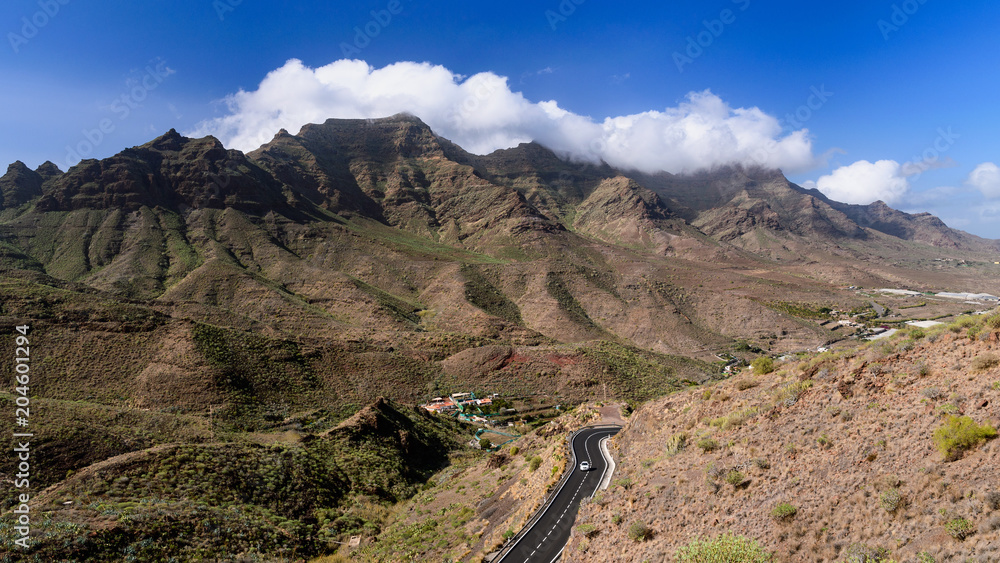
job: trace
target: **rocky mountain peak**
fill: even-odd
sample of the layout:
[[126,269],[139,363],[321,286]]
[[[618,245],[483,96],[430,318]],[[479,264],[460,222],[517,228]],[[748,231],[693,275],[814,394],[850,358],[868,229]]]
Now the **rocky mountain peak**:
[[32,171],[22,161],[18,160],[9,165],[8,168],[7,174],[15,174],[27,172]]
[[19,160],[9,165],[7,172],[0,178],[0,205],[4,208],[12,208],[17,207],[42,194],[42,185],[45,179],[38,173],[33,171]]
[[187,142],[191,140],[179,134],[175,129],[171,128],[169,131],[145,145],[150,148],[162,151],[178,151]]
[[50,161],[46,161],[37,168],[36,172],[46,180],[62,175],[63,171],[55,164]]

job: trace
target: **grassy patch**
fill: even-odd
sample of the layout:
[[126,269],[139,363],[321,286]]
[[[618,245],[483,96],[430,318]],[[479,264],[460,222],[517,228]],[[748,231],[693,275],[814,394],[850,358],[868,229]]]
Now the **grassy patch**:
[[743,536],[728,533],[709,539],[698,539],[678,549],[675,555],[675,561],[679,563],[767,563],[772,561],[772,555],[763,548],[757,541]]
[[780,503],[771,511],[771,515],[775,520],[784,521],[789,520],[797,514],[797,508],[789,503],[786,502]]
[[563,310],[570,318],[574,322],[590,329],[595,330],[601,330],[586,312],[582,306],[567,288],[565,283],[561,276],[554,272],[547,272],[545,286],[548,294],[557,301],[559,308]]
[[965,452],[978,446],[988,440],[997,437],[997,431],[989,424],[979,425],[969,416],[948,416],[944,424],[935,431],[933,437],[935,444],[939,451],[946,460],[956,460]]
[[704,378],[714,370],[709,364],[684,358],[659,354],[612,342],[602,341],[596,344],[580,349],[584,356],[603,368],[608,385],[617,397],[633,401],[645,401],[683,388],[683,383],[677,373],[682,368],[689,374],[701,373]]
[[755,374],[762,375],[770,373],[775,370],[775,364],[773,358],[762,356],[755,359],[751,362],[751,366]]
[[794,317],[813,320],[826,320],[831,318],[831,308],[824,305],[808,303],[798,303],[778,301],[771,301],[764,304],[773,310],[781,312]]
[[490,314],[501,318],[515,324],[524,325],[519,308],[505,296],[503,292],[490,282],[479,267],[469,264],[462,264],[461,273],[465,279],[464,290],[465,299],[470,303]]

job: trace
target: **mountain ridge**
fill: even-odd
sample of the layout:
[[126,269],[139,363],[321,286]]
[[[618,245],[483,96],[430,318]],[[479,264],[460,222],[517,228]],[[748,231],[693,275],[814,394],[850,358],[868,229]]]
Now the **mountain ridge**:
[[[335,212],[355,212],[398,227],[420,229],[427,235],[449,223],[449,214],[438,217],[441,198],[461,197],[474,188],[483,199],[498,195],[507,212],[527,219],[571,226],[565,208],[579,204],[606,179],[623,175],[658,194],[671,213],[724,242],[738,241],[759,225],[768,230],[783,230],[794,234],[865,239],[867,229],[932,246],[981,252],[1000,249],[1000,243],[952,229],[931,214],[907,214],[877,202],[865,206],[834,202],[816,189],[806,190],[787,181],[779,170],[726,166],[682,176],[665,173],[651,174],[614,170],[606,165],[572,164],[535,142],[476,156],[436,134],[416,116],[401,114],[387,118],[360,120],[329,119],[322,124],[306,124],[295,136],[282,129],[272,140],[247,154],[225,149],[216,138],[186,139],[173,130],[150,142],[102,160],[85,160],[64,173],[49,162],[32,172],[20,162],[12,163],[2,181],[0,209],[12,209],[40,197],[35,206],[41,211],[140,206],[233,207],[247,211],[302,206],[304,201]],[[455,184],[435,196],[425,188],[445,178],[428,178],[422,167],[432,161],[455,163],[438,170]],[[515,189],[516,194],[492,194],[497,185]],[[422,166],[399,166],[397,161],[408,162],[419,160]]]

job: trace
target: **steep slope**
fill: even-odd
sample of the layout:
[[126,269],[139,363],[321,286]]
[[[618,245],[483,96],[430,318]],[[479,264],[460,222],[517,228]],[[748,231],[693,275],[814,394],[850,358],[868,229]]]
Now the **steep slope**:
[[891,208],[883,202],[879,201],[866,205],[852,205],[829,201],[830,205],[842,212],[862,227],[872,229],[900,239],[917,242],[939,248],[988,253],[1000,252],[1000,242],[981,238],[959,230],[949,228],[938,218],[928,213],[909,214]]
[[[914,254],[930,263],[937,249],[858,226],[830,203],[790,185],[779,172],[729,169],[683,178],[665,175],[644,178],[668,199],[607,167],[567,162],[534,142],[484,156],[471,155],[435,134],[416,117],[403,115],[377,120],[334,120],[304,127],[298,136],[283,132],[248,157],[223,148],[215,138],[187,139],[174,132],[103,161],[86,161],[64,174],[47,165],[34,172],[15,165],[5,178],[9,193],[37,194],[0,222],[0,254],[9,268],[81,283],[119,297],[157,301],[195,319],[231,326],[262,326],[297,339],[304,333],[333,339],[371,337],[390,342],[427,332],[468,334],[518,344],[544,337],[551,342],[577,343],[599,338],[662,353],[710,358],[734,339],[785,341],[788,348],[825,343],[830,333],[761,303],[830,300],[830,284],[887,283],[910,279],[912,262],[889,269],[881,260]],[[782,299],[772,296],[774,264],[760,256],[803,267],[781,281]],[[945,289],[995,292],[972,275]],[[851,302],[847,293],[832,300]]]
[[85,160],[52,182],[35,206],[39,212],[91,209],[115,209],[133,212],[144,206],[174,209],[230,207],[249,212],[265,212],[288,207],[279,183],[237,151],[226,150],[216,138],[188,139],[171,130],[164,135],[140,147],[134,147],[105,160]]
[[865,205],[851,205],[832,201],[816,189],[806,190],[790,182],[778,171],[730,166],[684,176],[666,174],[629,174],[632,178],[652,189],[669,202],[676,202],[676,212],[712,236],[752,251],[792,259],[791,249],[809,255],[809,249],[844,254],[848,249],[869,256],[881,256],[879,249],[886,239],[883,235],[903,241],[915,243],[923,248],[912,247],[917,252],[927,253],[929,249],[957,250],[981,258],[997,253],[998,244],[948,227],[930,214],[910,215],[890,208],[881,202]]
[[[49,462],[36,483],[55,486],[71,472],[92,469],[61,491],[80,493],[69,513],[114,498],[115,518],[87,520],[95,553],[135,547],[129,502],[143,491],[113,477],[117,472],[139,482],[153,474],[159,487],[180,467],[166,459],[183,456],[185,475],[218,468],[227,496],[248,487],[267,498],[249,508],[258,527],[236,530],[287,558],[325,527],[340,542],[359,530],[373,536],[385,509],[362,499],[340,513],[311,513],[305,509],[348,487],[399,499],[432,470],[430,461],[408,474],[403,459],[442,451],[409,413],[381,402],[306,447],[360,448],[364,455],[330,474],[318,472],[316,456],[246,445],[323,433],[380,396],[410,404],[450,392],[473,390],[573,406],[597,395],[642,402],[720,376],[719,354],[761,349],[784,353],[824,345],[845,337],[816,311],[864,309],[873,298],[842,287],[858,285],[1000,293],[994,263],[943,263],[934,259],[979,256],[965,247],[935,248],[933,220],[874,210],[867,217],[791,185],[779,172],[731,170],[687,177],[638,178],[598,165],[568,162],[534,142],[484,156],[472,155],[435,134],[417,118],[406,115],[376,120],[332,120],[278,136],[250,155],[226,149],[214,138],[190,139],[173,132],[104,160],[86,160],[63,174],[50,162],[33,171],[15,163],[0,182],[0,323],[9,328],[28,323],[45,377],[32,387],[33,399],[55,416],[37,446]],[[194,517],[174,521],[143,512],[167,538],[194,534]],[[270,481],[258,486],[220,460],[242,456]],[[192,503],[177,499],[182,512],[206,502],[225,502],[186,480]],[[274,472],[287,453],[308,491]],[[379,452],[390,452],[392,472],[373,479],[351,473],[377,469]],[[277,492],[296,497],[296,513],[273,512]],[[226,528],[226,511],[211,509],[205,534]],[[968,304],[933,304],[935,317],[967,310]],[[492,530],[480,547],[494,544],[504,530]],[[202,557],[218,546],[195,553],[180,545],[177,553]],[[13,358],[14,341],[6,339],[0,349]],[[900,239],[882,224],[899,224]]]
[[562,226],[540,215],[517,191],[496,185],[479,176],[473,168],[449,159],[431,129],[414,116],[400,115],[380,120],[330,120],[320,125],[307,125],[294,137],[284,133],[249,155],[291,185],[305,198],[323,207],[336,211],[352,210],[419,235],[472,248],[484,248],[513,243],[507,237],[523,238],[528,232],[560,230]]
[[[991,469],[1000,461],[1000,445],[988,427],[978,439],[965,427],[964,439],[942,433],[958,415],[995,429],[1000,421],[1000,310],[990,316],[970,317],[931,330],[915,329],[864,346],[785,362],[773,373],[756,375],[746,372],[710,388],[687,391],[642,406],[612,441],[612,452],[618,462],[617,485],[581,511],[575,536],[564,553],[567,561],[584,562],[603,561],[672,560],[677,550],[698,538],[713,538],[729,532],[755,539],[780,562],[843,561],[852,553],[883,551],[898,561],[916,561],[921,552],[937,561],[994,561],[1000,557],[1000,491]],[[643,527],[648,528],[647,541],[633,539]]]
[[577,207],[573,225],[578,231],[612,243],[649,249],[664,254],[670,247],[670,240],[682,232],[683,221],[671,221],[673,215],[656,194],[623,177],[616,177],[602,181]]
[[[314,555],[331,551],[329,540],[375,530],[382,522],[373,515],[388,511],[391,504],[408,498],[470,438],[471,432],[454,421],[379,399],[331,431],[277,444],[263,444],[248,440],[214,443],[205,428],[186,429],[189,443],[166,443],[115,456],[83,468],[39,495],[35,506],[46,506],[49,531],[33,540],[33,552],[40,560],[117,561],[123,553],[142,559],[254,558],[271,560]],[[129,413],[128,422],[149,428],[151,415]],[[122,422],[109,418],[115,431]],[[0,554],[10,546],[0,546]]]
[[23,162],[17,161],[8,167],[7,173],[0,177],[0,208],[7,209],[16,208],[37,197],[42,195],[42,185],[46,178],[39,173],[31,170]]

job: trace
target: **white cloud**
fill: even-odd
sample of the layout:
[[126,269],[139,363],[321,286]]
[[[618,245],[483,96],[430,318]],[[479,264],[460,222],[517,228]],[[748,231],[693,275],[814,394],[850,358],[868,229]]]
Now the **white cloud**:
[[909,183],[900,164],[892,160],[882,160],[872,163],[864,159],[847,166],[843,166],[835,170],[831,174],[822,176],[815,182],[804,182],[804,187],[817,189],[833,200],[853,204],[867,204],[880,200],[891,205],[900,201],[909,190]]
[[424,63],[400,62],[376,69],[359,60],[340,60],[314,70],[293,59],[268,74],[255,91],[240,91],[227,98],[228,115],[200,123],[189,135],[216,135],[228,146],[248,152],[268,141],[281,127],[294,132],[307,123],[323,122],[328,118],[373,118],[407,112],[422,118],[436,133],[479,155],[534,140],[569,158],[592,162],[603,160],[614,166],[652,172],[663,170],[675,173],[734,163],[755,164],[793,172],[811,169],[817,164],[808,130],[802,129],[783,136],[779,120],[757,108],[733,108],[708,90],[690,93],[678,106],[631,115],[612,117],[599,121],[564,110],[556,101],[531,102],[510,89],[507,78],[488,71],[464,78],[441,66]]
[[974,187],[980,191],[985,196],[990,199],[1000,198],[1000,167],[990,161],[979,165],[971,172],[966,181],[967,185]]

